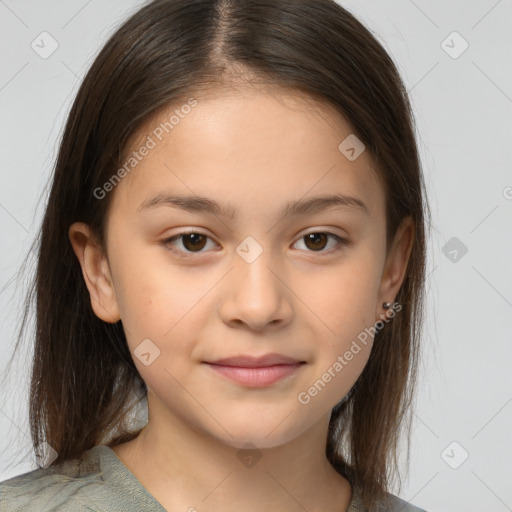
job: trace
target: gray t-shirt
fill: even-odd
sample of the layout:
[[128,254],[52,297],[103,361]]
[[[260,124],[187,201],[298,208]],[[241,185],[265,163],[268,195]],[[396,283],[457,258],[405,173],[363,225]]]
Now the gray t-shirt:
[[[130,470],[123,463],[112,449],[105,445],[100,445],[85,451],[81,458],[66,461],[61,464],[37,469],[0,482],[0,512],[139,512],[143,511],[154,512],[167,512],[164,508],[146,489]],[[393,503],[381,512],[426,512],[409,504],[395,496],[389,495]],[[347,512],[365,512],[358,489],[354,487],[352,499]]]

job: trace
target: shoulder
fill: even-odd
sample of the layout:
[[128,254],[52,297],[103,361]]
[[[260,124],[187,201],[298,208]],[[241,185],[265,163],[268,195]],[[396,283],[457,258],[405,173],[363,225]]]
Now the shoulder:
[[69,460],[57,465],[37,469],[0,482],[0,512],[50,511],[86,511],[100,510],[95,504],[103,483],[98,446],[85,452],[80,458]]
[[[426,511],[413,505],[390,493],[386,493],[384,499],[377,504],[376,509],[379,512],[426,512]],[[360,489],[356,488],[353,488],[353,497],[348,509],[347,512],[367,512],[367,510],[364,506],[362,501]]]
[[411,504],[392,494],[387,494],[387,501],[383,505],[382,512],[426,512],[425,510],[417,507]]

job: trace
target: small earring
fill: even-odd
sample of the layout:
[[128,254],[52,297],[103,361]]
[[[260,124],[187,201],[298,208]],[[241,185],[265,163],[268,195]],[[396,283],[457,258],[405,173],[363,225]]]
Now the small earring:
[[388,302],[384,302],[382,305],[382,306],[384,309],[388,309],[392,307],[392,303]]

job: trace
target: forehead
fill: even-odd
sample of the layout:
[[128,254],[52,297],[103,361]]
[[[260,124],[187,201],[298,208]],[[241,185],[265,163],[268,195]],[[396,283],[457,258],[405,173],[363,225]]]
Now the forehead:
[[349,159],[341,149],[346,149],[344,141],[353,141],[353,130],[343,117],[328,104],[297,93],[248,89],[243,89],[197,97],[194,102],[176,104],[162,111],[147,123],[133,139],[126,158],[144,146],[151,146],[116,188],[113,201],[126,208],[136,209],[149,197],[159,194],[197,195],[210,198],[220,203],[230,203],[242,216],[246,211],[254,213],[258,207],[282,212],[283,204],[295,199],[329,193],[344,194],[361,198],[374,214],[382,214],[384,206],[384,192],[374,163],[368,151],[363,151],[355,160]]

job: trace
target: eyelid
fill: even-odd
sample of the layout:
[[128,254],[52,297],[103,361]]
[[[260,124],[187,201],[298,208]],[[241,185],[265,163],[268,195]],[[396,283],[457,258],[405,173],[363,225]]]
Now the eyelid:
[[169,237],[165,238],[161,243],[166,247],[172,252],[180,256],[187,257],[194,256],[195,254],[199,255],[205,253],[205,251],[201,251],[196,253],[179,250],[176,249],[171,246],[170,243],[183,236],[191,234],[198,234],[204,236],[218,245],[212,237],[208,234],[197,229],[190,229],[185,231],[179,232]]
[[324,234],[328,236],[337,240],[337,247],[333,249],[316,251],[308,250],[303,252],[308,254],[331,255],[342,249],[344,247],[349,245],[350,243],[348,239],[344,237],[332,232],[325,229],[321,229],[309,230],[300,235],[294,243],[294,245],[303,239],[306,235],[318,233]]
[[[303,231],[292,245],[294,245],[307,235],[312,234],[319,233],[327,235],[328,237],[335,238],[339,247],[335,249],[316,251],[302,251],[304,252],[313,254],[326,255],[332,254],[344,247],[349,245],[350,241],[344,237],[328,230],[330,228],[310,228],[309,230]],[[184,251],[175,249],[169,244],[183,236],[191,234],[198,234],[204,236],[218,245],[216,241],[208,234],[197,229],[189,229],[175,234],[162,240],[162,244],[174,253],[184,257],[188,257],[205,253],[207,251],[192,252]]]

